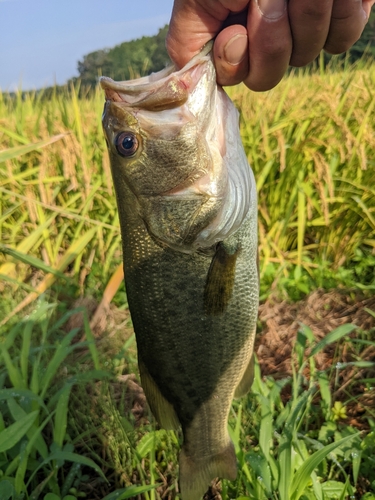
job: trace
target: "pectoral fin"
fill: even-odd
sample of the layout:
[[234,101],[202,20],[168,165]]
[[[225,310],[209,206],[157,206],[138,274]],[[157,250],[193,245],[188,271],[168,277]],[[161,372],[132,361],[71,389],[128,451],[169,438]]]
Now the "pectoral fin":
[[208,315],[219,315],[224,313],[232,296],[234,284],[236,261],[241,248],[237,247],[231,247],[222,242],[217,245],[217,250],[212,260],[207,277],[204,293],[204,302],[205,310]]

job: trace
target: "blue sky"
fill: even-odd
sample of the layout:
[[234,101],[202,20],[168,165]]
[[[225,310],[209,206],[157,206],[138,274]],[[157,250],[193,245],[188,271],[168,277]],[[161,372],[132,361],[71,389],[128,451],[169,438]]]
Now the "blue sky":
[[51,85],[56,81],[60,85],[69,78],[78,75],[77,63],[85,54],[99,49],[108,48],[123,42],[146,35],[156,34],[159,28],[169,22],[174,0],[13,0],[0,0],[0,87],[3,91],[13,90],[20,85],[25,90]]

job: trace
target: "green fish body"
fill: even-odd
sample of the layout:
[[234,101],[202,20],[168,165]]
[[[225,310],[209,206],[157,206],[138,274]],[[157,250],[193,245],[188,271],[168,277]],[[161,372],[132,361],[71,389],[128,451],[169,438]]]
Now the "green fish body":
[[238,125],[238,114],[229,98],[216,83],[216,77],[209,46],[179,71],[172,66],[151,76],[125,82],[102,78],[100,82],[106,93],[103,126],[108,146],[121,226],[126,287],[129,306],[136,335],[141,381],[152,411],[162,428],[173,429],[182,426],[184,441],[180,454],[180,487],[183,500],[197,500],[204,494],[211,480],[217,476],[235,480],[237,467],[234,448],[227,431],[227,421],[233,397],[238,397],[249,391],[252,381],[252,356],[258,306],[257,229],[257,204],[255,182],[241,143]]

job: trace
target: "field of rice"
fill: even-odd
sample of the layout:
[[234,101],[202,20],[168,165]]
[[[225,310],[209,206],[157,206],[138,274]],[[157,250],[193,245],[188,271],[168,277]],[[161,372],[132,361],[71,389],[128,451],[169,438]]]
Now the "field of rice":
[[[177,463],[181,435],[157,429],[137,381],[136,350],[121,272],[121,252],[119,223],[101,123],[103,96],[99,88],[89,93],[73,87],[54,93],[48,100],[43,93],[0,94],[0,453],[0,500],[69,500],[83,498],[90,500],[178,498]],[[242,139],[257,180],[259,203],[259,240],[262,301],[300,300],[318,288],[336,289],[367,304],[362,311],[372,320],[375,314],[368,304],[375,291],[375,89],[375,66],[366,63],[356,68],[299,71],[288,76],[274,91],[255,95],[242,86],[227,90],[239,109]],[[291,372],[280,378],[270,375],[263,377],[257,367],[252,394],[234,403],[229,427],[236,447],[240,471],[236,482],[215,482],[205,498],[275,500],[375,499],[375,330],[370,324],[367,330],[348,323],[340,325],[323,338],[317,338],[311,328],[302,324],[291,346]],[[348,412],[355,402],[360,409],[360,424],[348,420]],[[337,391],[344,370],[352,375],[344,391]],[[320,357],[329,353],[332,364],[322,366]],[[260,337],[266,324],[259,320]]]

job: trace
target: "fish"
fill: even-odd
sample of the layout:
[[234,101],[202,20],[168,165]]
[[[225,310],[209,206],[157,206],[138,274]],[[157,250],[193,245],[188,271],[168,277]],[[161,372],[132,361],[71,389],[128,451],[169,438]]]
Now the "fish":
[[249,392],[253,378],[253,351],[259,299],[259,286],[257,256],[257,194],[255,180],[242,144],[239,129],[239,113],[223,89],[217,83],[210,42],[180,70],[173,65],[146,77],[119,82],[103,76],[100,80],[106,98],[102,121],[116,194],[122,238],[125,281],[129,307],[136,337],[140,378],[151,410],[161,427],[168,429],[182,428],[183,442],[179,455],[179,481],[182,500],[196,500],[202,497],[215,477],[235,480],[237,472],[236,453],[228,432],[228,417],[233,399]]

